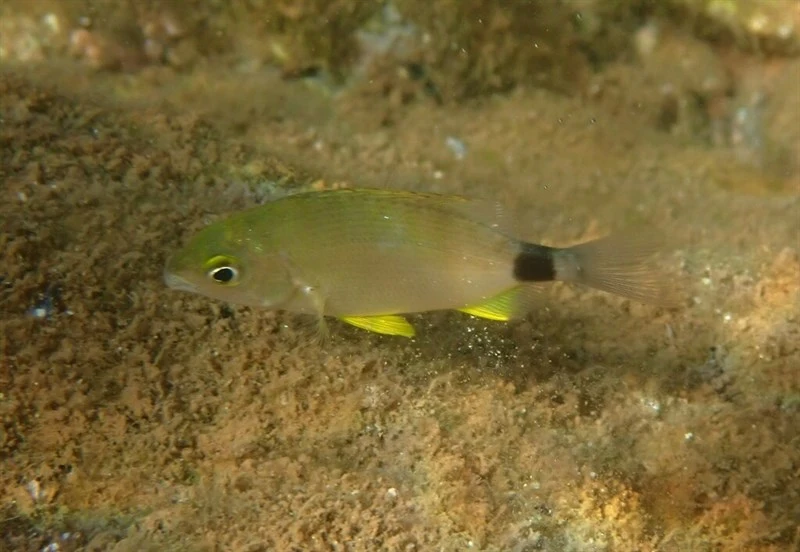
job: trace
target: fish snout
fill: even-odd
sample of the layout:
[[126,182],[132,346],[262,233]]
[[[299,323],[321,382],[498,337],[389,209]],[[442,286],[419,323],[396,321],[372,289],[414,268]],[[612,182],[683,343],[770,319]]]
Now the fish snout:
[[169,288],[183,291],[192,292],[196,292],[196,286],[184,278],[176,274],[171,272],[166,268],[163,274],[165,283]]

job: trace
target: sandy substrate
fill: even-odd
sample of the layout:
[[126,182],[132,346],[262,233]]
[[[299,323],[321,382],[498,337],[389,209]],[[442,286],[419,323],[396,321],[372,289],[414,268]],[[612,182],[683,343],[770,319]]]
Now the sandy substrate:
[[[770,133],[786,143],[781,159],[764,167],[731,148],[715,147],[659,127],[654,87],[636,66],[615,65],[601,76],[605,93],[592,97],[528,90],[456,105],[423,98],[402,107],[373,95],[325,96],[312,87],[268,73],[247,77],[212,66],[186,74],[156,71],[124,76],[93,72],[76,61],[3,67],[0,87],[0,550],[54,550],[351,550],[780,551],[800,548],[800,178],[796,166],[800,65],[789,62],[747,70],[777,97],[764,117]],[[232,307],[166,289],[162,281],[163,261],[193,233],[219,215],[262,201],[276,190],[366,185],[494,197],[520,210],[524,237],[548,244],[564,245],[644,223],[665,231],[673,244],[662,264],[684,299],[679,309],[665,310],[558,284],[547,288],[540,307],[526,320],[509,324],[481,321],[455,312],[414,315],[418,336],[412,340],[376,336],[332,321],[332,340],[322,347],[312,341],[313,327],[305,317]]]

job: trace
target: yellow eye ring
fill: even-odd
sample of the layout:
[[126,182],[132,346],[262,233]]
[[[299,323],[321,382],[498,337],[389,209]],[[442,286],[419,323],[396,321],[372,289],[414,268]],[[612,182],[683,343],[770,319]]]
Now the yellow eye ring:
[[220,285],[231,286],[238,285],[240,273],[236,265],[236,260],[228,256],[221,255],[211,258],[206,264],[208,277],[213,281]]

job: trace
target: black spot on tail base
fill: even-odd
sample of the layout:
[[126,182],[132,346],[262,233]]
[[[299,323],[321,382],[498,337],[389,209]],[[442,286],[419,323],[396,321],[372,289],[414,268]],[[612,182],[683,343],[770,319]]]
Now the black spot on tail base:
[[542,282],[555,280],[556,276],[554,262],[554,256],[555,248],[529,243],[522,243],[520,250],[514,261],[514,276],[518,281],[525,282]]

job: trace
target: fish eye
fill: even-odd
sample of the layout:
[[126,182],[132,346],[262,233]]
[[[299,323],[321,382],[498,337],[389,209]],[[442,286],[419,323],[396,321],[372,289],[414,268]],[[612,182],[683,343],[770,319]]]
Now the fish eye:
[[235,268],[228,266],[223,266],[213,269],[209,272],[209,276],[216,282],[222,284],[229,284],[233,282],[238,276],[238,272]]
[[235,259],[225,256],[217,256],[209,260],[207,264],[207,276],[217,284],[230,286],[238,283],[240,274],[239,270],[235,265]]

